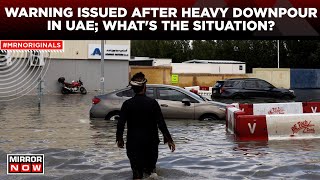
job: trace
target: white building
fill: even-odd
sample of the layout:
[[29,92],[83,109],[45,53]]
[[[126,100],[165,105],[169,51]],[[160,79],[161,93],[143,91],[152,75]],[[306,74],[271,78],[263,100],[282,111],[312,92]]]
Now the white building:
[[158,58],[142,57],[133,57],[135,58],[131,58],[129,61],[130,66],[171,66],[172,60],[173,59]]
[[[64,76],[67,81],[76,80],[80,78],[89,92],[100,90],[101,74],[101,56],[102,52],[101,47],[101,40],[64,40],[65,46],[63,53],[55,53],[51,55],[52,60],[50,64],[50,67],[45,77],[45,82],[49,88],[46,89],[53,89],[57,92],[59,89],[55,83],[60,76]],[[104,89],[108,91],[125,87],[128,83],[129,65],[131,46],[130,40],[104,40],[104,79]]]
[[194,73],[199,74],[197,73],[210,74],[245,74],[246,72],[246,66],[245,62],[229,60],[190,60],[182,63],[171,63],[172,69],[172,73]]
[[172,60],[173,59],[168,59],[160,58],[162,59],[156,58],[154,58],[153,61],[153,66],[171,66]]

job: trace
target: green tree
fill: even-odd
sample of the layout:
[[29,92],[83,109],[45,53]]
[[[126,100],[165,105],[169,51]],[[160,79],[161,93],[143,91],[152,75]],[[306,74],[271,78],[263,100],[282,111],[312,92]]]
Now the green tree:
[[320,67],[319,62],[320,55],[316,52],[319,48],[319,44],[320,42],[317,40],[287,40],[289,41],[285,41],[286,50],[287,54],[285,62],[286,62],[286,66],[292,68],[318,68]]
[[204,59],[202,60],[208,59],[206,60],[215,58],[216,52],[216,43],[215,41],[201,40],[193,40],[192,43],[191,58],[194,59]]
[[132,56],[145,56],[153,58],[170,58],[175,62],[182,62],[190,59],[190,41],[188,40],[133,40],[131,45],[131,52]]
[[[194,41],[186,40],[133,40],[131,46],[132,52],[132,56],[145,56],[157,58],[172,58],[173,62],[181,62],[192,59],[221,60],[236,60],[246,62],[247,72],[251,72],[253,68],[277,68],[277,40],[192,40]],[[320,40],[280,40],[280,68],[320,68]]]

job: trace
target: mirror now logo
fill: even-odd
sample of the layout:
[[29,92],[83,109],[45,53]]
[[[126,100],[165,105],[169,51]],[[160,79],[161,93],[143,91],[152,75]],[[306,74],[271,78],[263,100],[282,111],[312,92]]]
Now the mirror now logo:
[[32,175],[39,174],[44,174],[44,154],[7,154],[7,174],[12,174],[16,175],[23,174],[34,174]]

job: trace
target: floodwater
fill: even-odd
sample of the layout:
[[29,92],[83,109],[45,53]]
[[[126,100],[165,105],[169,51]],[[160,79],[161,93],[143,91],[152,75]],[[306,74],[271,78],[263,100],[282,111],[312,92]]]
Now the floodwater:
[[[8,102],[1,102],[0,111],[0,179],[94,179],[131,179],[131,169],[124,149],[117,149],[115,142],[116,122],[101,120],[89,120],[88,114],[91,104],[92,95],[48,95],[43,97],[42,106],[38,109],[36,96],[26,96],[17,100]],[[176,143],[176,151],[172,154],[166,145],[160,144],[159,149],[159,159],[157,164],[159,179],[286,179],[320,179],[320,139],[307,140],[274,141],[264,142],[235,142],[231,136],[225,133],[225,126],[223,121],[213,122],[202,122],[195,120],[167,120],[167,125]],[[6,153],[34,153],[45,154],[45,174],[34,176],[27,175],[21,176],[6,175]]]

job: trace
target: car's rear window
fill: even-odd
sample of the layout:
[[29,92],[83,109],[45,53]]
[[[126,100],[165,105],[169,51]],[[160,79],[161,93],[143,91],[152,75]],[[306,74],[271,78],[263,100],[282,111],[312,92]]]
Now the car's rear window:
[[250,90],[250,88],[254,89],[258,88],[258,84],[257,81],[251,80],[247,81],[245,83],[245,88],[249,88]]
[[128,89],[123,91],[122,91],[116,94],[117,96],[122,97],[133,97],[134,95],[134,93],[132,89]]
[[224,81],[217,81],[215,85],[213,86],[215,87],[219,87],[223,85],[224,83]]
[[154,94],[154,88],[148,87],[147,86],[146,92],[146,96],[151,98],[154,99],[155,99]]
[[[133,90],[132,89],[128,89],[117,93],[116,95],[119,97],[133,97],[135,94]],[[155,99],[154,94],[154,88],[147,87],[146,93],[146,97],[147,96],[151,98]]]
[[257,81],[258,83],[258,87],[261,88],[269,88],[274,86],[269,83],[265,81],[261,80]]

